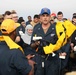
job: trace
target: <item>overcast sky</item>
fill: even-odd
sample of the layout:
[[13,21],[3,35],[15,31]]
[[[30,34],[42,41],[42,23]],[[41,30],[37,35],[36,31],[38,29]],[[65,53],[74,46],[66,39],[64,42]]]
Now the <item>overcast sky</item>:
[[61,11],[62,11],[64,15],[64,17],[71,18],[73,13],[76,12],[76,0],[0,0],[0,14],[2,14],[7,10],[11,10],[9,11],[14,10],[16,10],[19,16],[21,16],[26,20],[27,20],[27,16],[30,15],[33,17],[34,14],[39,14],[41,9],[45,7],[49,8],[51,11],[52,12],[58,13],[56,12]]

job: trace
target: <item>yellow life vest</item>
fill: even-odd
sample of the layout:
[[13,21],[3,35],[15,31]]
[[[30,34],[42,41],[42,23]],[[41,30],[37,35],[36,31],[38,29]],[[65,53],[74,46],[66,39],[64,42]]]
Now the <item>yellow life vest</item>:
[[[48,46],[43,47],[45,54],[48,54],[53,53],[53,52],[58,50],[67,43],[67,40],[70,36],[71,38],[71,36],[76,29],[76,26],[71,23],[70,21],[67,21],[63,22],[57,22],[56,26],[56,30],[58,38],[58,39],[56,43],[55,45],[54,43],[54,45],[50,43],[50,45]],[[66,32],[64,29],[65,26]],[[62,32],[62,35],[59,34]],[[64,24],[64,28],[63,26]]]
[[66,29],[66,34],[68,38],[71,37],[71,36],[76,29],[76,27],[73,23],[72,25],[72,21],[71,23],[68,19],[68,21],[66,21],[65,20],[64,25]]
[[23,49],[17,44],[8,36],[0,36],[0,41],[5,41],[9,48],[10,49],[19,49],[24,53]]
[[[58,38],[57,43],[56,41],[56,45],[55,43],[54,45],[50,43],[50,45],[48,46],[43,47],[45,54],[49,54],[52,53],[57,50],[60,49],[63,44],[64,40],[66,35],[65,34],[64,29],[62,25],[62,22],[57,22],[56,27],[56,31]],[[60,34],[61,33],[63,34]]]

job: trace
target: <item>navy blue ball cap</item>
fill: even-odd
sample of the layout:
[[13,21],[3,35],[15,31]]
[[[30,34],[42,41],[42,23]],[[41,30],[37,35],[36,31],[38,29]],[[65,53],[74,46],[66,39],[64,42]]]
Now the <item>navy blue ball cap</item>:
[[50,9],[46,8],[42,8],[40,14],[41,15],[45,14],[45,13],[49,15],[51,14],[51,13]]

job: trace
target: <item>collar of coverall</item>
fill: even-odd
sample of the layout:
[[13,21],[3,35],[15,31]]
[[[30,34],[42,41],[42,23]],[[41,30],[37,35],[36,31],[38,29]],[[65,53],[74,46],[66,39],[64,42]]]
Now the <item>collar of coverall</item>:
[[0,41],[5,41],[7,45],[8,45],[10,49],[19,49],[24,53],[23,49],[17,44],[12,40],[11,39],[9,36],[0,36]]

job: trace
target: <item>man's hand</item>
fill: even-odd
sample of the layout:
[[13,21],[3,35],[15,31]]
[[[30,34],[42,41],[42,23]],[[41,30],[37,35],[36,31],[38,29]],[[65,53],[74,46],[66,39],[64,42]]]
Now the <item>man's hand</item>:
[[63,53],[59,53],[59,58],[61,59],[65,59],[67,54],[64,52]]
[[39,46],[40,42],[41,41],[35,41],[35,42],[31,44],[31,47],[35,49]]
[[30,54],[25,57],[28,59],[28,60],[34,57],[36,55],[32,55]]
[[37,63],[32,60],[28,60],[29,63],[32,67]]
[[20,36],[17,36],[15,40],[16,43],[20,42]]
[[70,45],[72,50],[71,53],[74,49],[74,44],[72,43]]
[[62,52],[64,53],[59,53],[59,56],[66,56],[67,55],[66,52]]
[[31,64],[32,68],[28,75],[34,75],[34,66],[36,63],[32,60],[28,60],[30,66]]
[[29,66],[30,64],[32,68],[31,71],[27,74],[30,75],[34,75],[34,65],[37,63],[30,59],[32,58],[36,55],[32,55],[30,54],[28,55],[26,57],[28,60]]
[[35,44],[38,46],[40,43],[40,41],[35,41]]
[[66,52],[60,53],[63,55],[61,56],[66,56],[67,55]]

